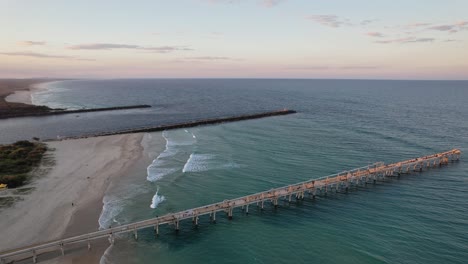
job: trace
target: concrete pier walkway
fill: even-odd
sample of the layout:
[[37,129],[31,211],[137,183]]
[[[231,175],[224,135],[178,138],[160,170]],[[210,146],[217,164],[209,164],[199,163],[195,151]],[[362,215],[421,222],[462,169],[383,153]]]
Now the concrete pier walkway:
[[47,252],[56,251],[65,254],[67,246],[79,244],[87,245],[89,249],[93,240],[107,237],[110,243],[114,243],[116,234],[127,233],[133,233],[134,237],[138,239],[138,230],[146,228],[154,228],[155,235],[159,235],[159,227],[163,225],[172,225],[178,232],[180,221],[191,220],[194,225],[198,225],[200,216],[209,215],[212,222],[216,221],[217,214],[222,213],[227,215],[228,219],[232,219],[234,210],[239,208],[248,214],[250,206],[258,206],[261,210],[268,204],[277,207],[280,200],[291,202],[294,199],[304,199],[306,194],[313,198],[317,195],[324,195],[333,190],[347,192],[351,186],[361,186],[383,180],[390,177],[397,177],[402,174],[410,173],[415,171],[419,172],[426,169],[440,167],[460,159],[461,151],[457,149],[390,164],[378,162],[368,166],[346,171],[320,178],[306,181],[253,194],[233,199],[169,214],[154,218],[77,236],[57,240],[12,250],[0,253],[0,263],[7,263],[14,260],[22,260],[30,258],[36,263],[39,255]]

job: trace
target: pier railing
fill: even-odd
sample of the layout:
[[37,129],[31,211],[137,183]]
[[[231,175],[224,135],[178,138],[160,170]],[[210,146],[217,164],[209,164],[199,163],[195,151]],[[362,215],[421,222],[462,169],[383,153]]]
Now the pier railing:
[[200,216],[209,215],[212,222],[216,222],[216,213],[223,212],[227,214],[228,219],[232,219],[234,208],[241,208],[247,215],[249,211],[249,206],[255,204],[260,209],[264,209],[265,203],[269,203],[276,207],[281,199],[290,203],[294,199],[304,199],[306,193],[313,199],[317,195],[326,195],[331,191],[347,192],[351,186],[362,186],[382,181],[389,177],[397,177],[401,175],[434,167],[439,167],[454,161],[458,161],[462,153],[458,148],[448,151],[386,165],[382,161],[367,166],[323,177],[289,185],[241,197],[169,214],[154,218],[85,234],[33,245],[0,253],[0,263],[14,260],[30,258],[36,263],[38,255],[52,251],[60,250],[64,256],[66,246],[82,243],[87,243],[88,249],[91,249],[91,241],[107,237],[110,243],[114,243],[116,234],[133,232],[134,238],[138,239],[138,230],[150,227],[154,229],[155,235],[159,235],[159,226],[164,225],[173,225],[177,232],[179,228],[179,224],[181,220],[191,219],[194,225],[198,225]]

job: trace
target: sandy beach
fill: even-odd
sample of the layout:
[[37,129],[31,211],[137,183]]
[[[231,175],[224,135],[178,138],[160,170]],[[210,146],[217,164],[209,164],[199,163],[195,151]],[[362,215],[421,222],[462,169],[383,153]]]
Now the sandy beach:
[[27,86],[25,90],[17,90],[10,94],[5,97],[5,101],[7,102],[14,103],[19,103],[33,105],[32,98],[32,94],[42,89],[45,89],[40,85],[45,83],[47,82],[39,82],[37,83],[33,83]]
[[[3,210],[0,220],[0,227],[2,231],[2,238],[0,242],[0,251],[36,243],[98,230],[99,228],[98,220],[103,206],[102,199],[111,183],[128,174],[130,170],[145,171],[149,157],[142,158],[144,150],[143,141],[145,134],[138,134],[120,135],[51,142],[47,143],[55,160],[55,164],[47,174],[33,181],[30,185],[36,188],[33,192],[25,196],[23,201],[16,202],[12,207]],[[98,263],[103,251],[108,247],[103,243],[93,246],[93,252],[85,254],[81,253],[66,255],[65,258],[51,259],[49,263]],[[160,133],[152,133],[152,135],[160,135]]]
[[0,79],[0,108],[19,107],[25,107],[20,104],[25,104],[32,105],[31,94],[39,89],[43,89],[41,84],[49,82],[57,81],[53,79]]

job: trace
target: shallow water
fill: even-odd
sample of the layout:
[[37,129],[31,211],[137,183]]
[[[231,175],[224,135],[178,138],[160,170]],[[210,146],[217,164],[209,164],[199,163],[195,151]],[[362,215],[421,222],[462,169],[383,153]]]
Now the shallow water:
[[[117,130],[137,125],[148,125],[285,108],[299,110],[298,114],[210,126],[168,131],[162,133],[167,143],[163,152],[154,153],[146,171],[130,175],[134,181],[115,190],[106,197],[110,215],[102,219],[102,226],[126,223],[260,191],[365,165],[377,161],[392,162],[442,151],[457,147],[466,152],[468,148],[468,104],[468,82],[287,80],[112,80],[108,81],[81,81],[56,83],[47,91],[35,97],[36,101],[71,107],[152,104],[154,109],[83,115],[79,117],[49,117],[42,120],[51,126],[41,129],[43,136],[53,136],[56,131],[52,127],[64,122],[68,125],[60,131],[65,135],[90,132],[101,129]],[[207,216],[201,217],[199,229],[193,229],[190,221],[184,222],[177,236],[171,228],[162,228],[160,237],[155,238],[151,229],[140,231],[138,242],[124,235],[105,255],[102,262],[119,263],[314,263],[465,263],[468,258],[468,165],[462,156],[461,161],[444,168],[401,177],[390,182],[327,197],[290,204],[281,204],[277,210],[268,206],[264,212],[252,210],[248,216],[236,211],[232,222],[219,214],[217,224],[210,224]],[[29,123],[24,120],[14,124],[0,125],[8,135],[1,140],[12,140],[11,129],[22,126],[28,136],[27,129],[38,125],[35,120]]]

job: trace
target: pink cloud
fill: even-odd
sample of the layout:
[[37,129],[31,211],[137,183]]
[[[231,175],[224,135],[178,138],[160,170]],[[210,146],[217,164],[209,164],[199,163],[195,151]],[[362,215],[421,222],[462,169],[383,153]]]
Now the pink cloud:
[[337,28],[344,25],[351,25],[351,24],[348,19],[343,19],[335,15],[313,15],[306,18],[324,26]]
[[23,41],[18,43],[21,45],[26,46],[31,46],[44,45],[47,43],[43,41]]
[[416,22],[418,23],[414,23],[406,25],[406,28],[413,28],[424,27],[432,25],[431,23],[426,23]]
[[433,42],[436,40],[433,38],[424,38],[406,37],[408,38],[403,38],[386,40],[374,41],[377,43],[383,44],[398,43],[402,44],[413,43],[426,43]]
[[444,31],[448,31],[452,30],[455,26],[456,25],[443,25],[439,26],[436,26],[430,27],[427,29],[433,30]]
[[367,36],[374,37],[384,37],[384,35],[382,33],[378,32],[370,32],[366,33]]
[[272,7],[279,4],[280,3],[286,1],[284,0],[262,0],[261,3],[263,6],[268,7]]

